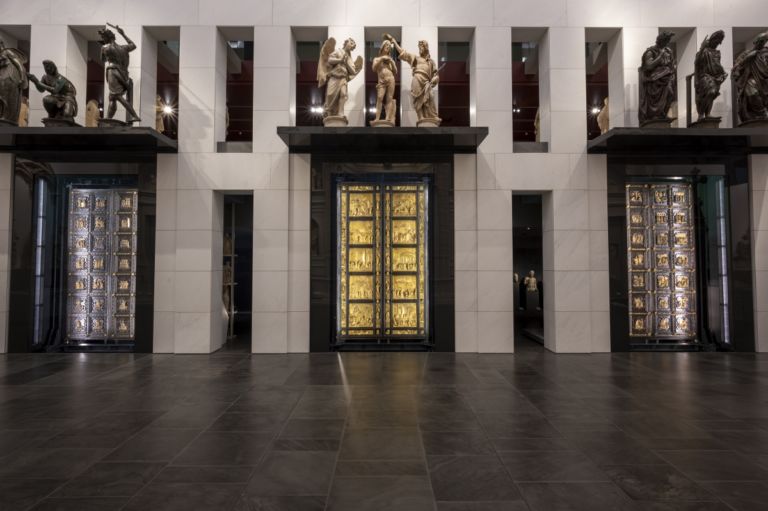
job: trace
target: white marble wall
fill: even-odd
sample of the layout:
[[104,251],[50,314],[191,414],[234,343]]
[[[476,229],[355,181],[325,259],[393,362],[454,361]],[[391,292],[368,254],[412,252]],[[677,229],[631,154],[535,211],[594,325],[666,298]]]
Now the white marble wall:
[[[586,155],[584,51],[585,28],[622,28],[609,43],[609,74],[612,126],[637,126],[637,69],[642,51],[654,41],[660,27],[690,27],[689,47],[696,49],[705,35],[720,27],[727,32],[722,51],[725,68],[731,67],[731,28],[768,24],[768,5],[762,0],[675,0],[620,0],[608,3],[589,0],[391,0],[384,9],[374,0],[284,0],[203,0],[198,1],[95,0],[4,0],[0,5],[2,24],[31,26],[31,71],[40,74],[42,59],[52,58],[80,89],[84,113],[85,74],[82,37],[69,26],[102,26],[106,20],[125,26],[140,48],[132,54],[131,69],[144,126],[153,124],[156,42],[144,26],[180,26],[179,154],[159,156],[155,320],[155,349],[160,352],[209,352],[220,346],[221,212],[224,192],[254,193],[254,275],[253,352],[307,351],[309,323],[309,163],[306,156],[289,156],[274,128],[292,123],[294,58],[291,26],[324,27],[340,42],[352,35],[362,53],[365,26],[402,26],[403,47],[415,51],[418,39],[427,39],[436,57],[438,27],[474,27],[471,86],[472,125],[489,127],[490,134],[476,154],[455,157],[456,245],[456,285],[462,289],[456,304],[456,346],[458,351],[503,352],[513,351],[512,270],[512,196],[516,193],[542,193],[544,198],[547,347],[558,352],[608,351],[609,341],[606,193],[606,159]],[[542,105],[546,111],[549,154],[517,154],[512,151],[511,27],[547,28],[542,47]],[[255,60],[253,152],[237,154],[216,154],[216,142],[224,140],[226,43],[218,27],[254,27]],[[0,160],[0,328],[4,333],[7,313],[8,220],[10,213],[10,160]],[[754,184],[756,285],[768,269],[761,266],[763,188]],[[351,83],[347,114],[352,126],[364,126],[364,83],[360,76]],[[408,94],[410,68],[402,66],[403,126],[416,125]],[[757,291],[759,346],[768,351],[768,309]],[[730,95],[727,81],[714,111],[730,124]],[[32,90],[30,122],[35,126],[43,116],[39,94]],[[762,158],[752,158],[752,174],[757,184],[768,170]]]
[[756,350],[762,352],[768,352],[768,155],[752,155],[750,159],[750,184],[752,215],[752,251],[754,273],[753,274],[753,290],[756,344]]

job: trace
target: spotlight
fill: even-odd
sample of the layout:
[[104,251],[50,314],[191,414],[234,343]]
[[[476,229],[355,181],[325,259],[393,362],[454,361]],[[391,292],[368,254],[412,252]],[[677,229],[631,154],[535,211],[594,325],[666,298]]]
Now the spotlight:
[[597,107],[592,107],[591,112],[594,115],[596,115],[600,113],[601,109]]
[[317,106],[311,106],[310,109],[309,109],[312,114],[322,114],[323,112],[323,107]]
[[162,110],[163,114],[168,115],[172,115],[173,113],[173,108],[169,105],[167,104],[163,106]]

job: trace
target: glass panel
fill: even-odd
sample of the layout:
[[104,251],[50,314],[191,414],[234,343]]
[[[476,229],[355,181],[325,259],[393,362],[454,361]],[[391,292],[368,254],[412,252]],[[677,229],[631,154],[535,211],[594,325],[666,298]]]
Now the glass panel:
[[694,232],[692,224],[692,188],[690,184],[645,183],[626,185],[627,231],[629,281],[630,335],[635,337],[666,338],[681,340],[693,340],[696,335],[696,289]]

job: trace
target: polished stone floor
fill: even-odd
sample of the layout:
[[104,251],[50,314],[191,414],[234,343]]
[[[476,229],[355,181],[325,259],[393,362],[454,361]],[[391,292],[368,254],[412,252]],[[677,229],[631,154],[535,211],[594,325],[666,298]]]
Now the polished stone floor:
[[379,353],[253,356],[229,352],[205,356],[94,354],[0,356],[0,510],[279,510],[302,511],[338,510],[539,511],[576,510],[768,510],[768,355],[677,354],[554,355],[528,345],[513,355],[478,355]]

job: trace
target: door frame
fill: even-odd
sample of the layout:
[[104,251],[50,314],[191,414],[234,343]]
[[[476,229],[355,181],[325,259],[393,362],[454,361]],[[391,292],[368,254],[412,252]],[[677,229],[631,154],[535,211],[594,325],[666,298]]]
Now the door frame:
[[376,344],[369,347],[349,346],[342,349],[454,351],[455,336],[454,253],[453,157],[449,154],[425,154],[418,157],[382,155],[373,154],[350,161],[349,156],[324,154],[311,156],[311,200],[310,293],[310,352],[327,352],[335,349],[336,319],[336,272],[337,248],[336,181],[342,177],[352,180],[364,180],[376,176],[392,175],[430,178],[428,274],[429,304],[428,343],[415,346],[413,342],[405,346],[398,343]]

